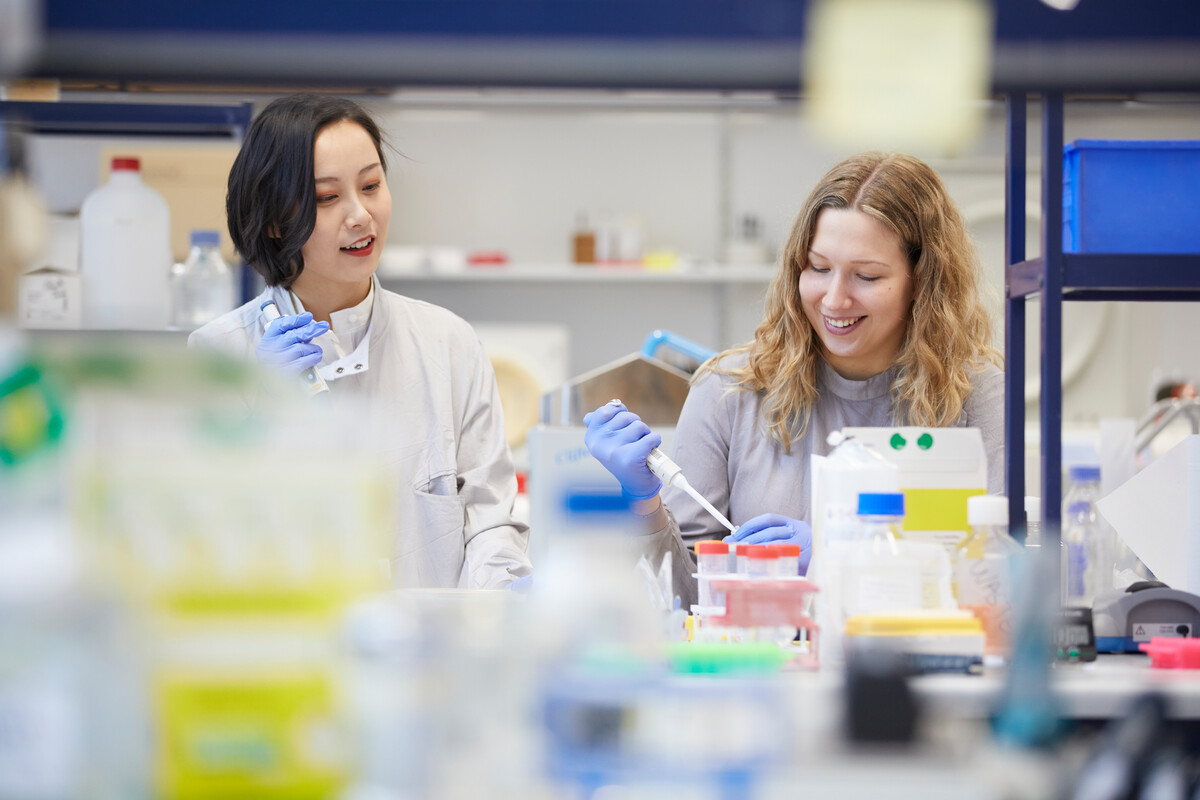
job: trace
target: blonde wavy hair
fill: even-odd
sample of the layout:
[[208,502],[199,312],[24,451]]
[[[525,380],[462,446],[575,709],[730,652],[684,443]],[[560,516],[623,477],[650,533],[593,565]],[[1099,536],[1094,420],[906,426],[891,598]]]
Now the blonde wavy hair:
[[[855,209],[875,218],[899,237],[901,248],[908,258],[913,286],[913,303],[896,363],[900,368],[891,388],[893,408],[901,410],[897,420],[910,425],[945,426],[955,423],[971,388],[971,372],[990,362],[1002,368],[1001,356],[990,343],[991,321],[981,297],[981,266],[965,225],[938,175],[926,164],[913,156],[871,152],[848,157],[828,171],[809,196],[792,229],[780,267],[768,290],[764,317],[751,342],[725,352],[700,367],[695,378],[709,371],[733,377],[737,389],[764,392],[763,414],[768,433],[789,452],[793,433],[803,436],[819,396],[815,383],[823,345],[804,314],[799,289],[800,274],[806,268],[819,214],[826,208]],[[724,356],[748,352],[749,361],[744,367],[725,369],[719,365]]]

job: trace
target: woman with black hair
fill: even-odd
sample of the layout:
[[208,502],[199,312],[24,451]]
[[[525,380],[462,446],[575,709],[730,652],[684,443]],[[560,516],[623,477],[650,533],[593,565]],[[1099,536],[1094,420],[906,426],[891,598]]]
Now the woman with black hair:
[[[330,403],[365,401],[370,414],[363,424],[377,426],[400,481],[399,526],[392,556],[394,581],[401,586],[501,588],[530,573],[527,526],[512,516],[517,487],[494,372],[472,327],[448,310],[384,290],[375,275],[386,240],[391,209],[382,134],[371,116],[355,102],[332,96],[301,94],[274,100],[254,119],[230,173],[226,204],[229,231],[240,254],[268,285],[260,296],[190,334],[189,345],[215,347],[263,362],[296,377],[314,369]],[[272,321],[262,310],[271,302],[281,315]]]

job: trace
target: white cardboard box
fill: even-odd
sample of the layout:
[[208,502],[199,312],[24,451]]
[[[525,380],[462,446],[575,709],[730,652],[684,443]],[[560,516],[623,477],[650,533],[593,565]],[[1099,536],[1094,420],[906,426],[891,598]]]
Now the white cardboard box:
[[61,329],[78,329],[82,326],[80,277],[77,272],[60,270],[52,267],[44,267],[20,275],[18,286],[18,324],[24,328]]

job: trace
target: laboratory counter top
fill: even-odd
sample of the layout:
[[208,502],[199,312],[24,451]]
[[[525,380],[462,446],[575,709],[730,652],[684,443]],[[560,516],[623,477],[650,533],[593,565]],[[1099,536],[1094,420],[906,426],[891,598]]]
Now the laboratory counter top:
[[[1051,671],[1051,691],[1060,716],[1072,719],[1110,719],[1124,716],[1137,697],[1152,692],[1161,693],[1168,701],[1168,715],[1177,719],[1200,720],[1200,671],[1151,668],[1149,657],[1141,654],[1100,655],[1095,662],[1056,663]],[[927,675],[916,679],[909,684],[928,709],[936,714],[954,717],[985,717],[997,706],[1007,677],[1002,669],[988,669],[982,675]]]

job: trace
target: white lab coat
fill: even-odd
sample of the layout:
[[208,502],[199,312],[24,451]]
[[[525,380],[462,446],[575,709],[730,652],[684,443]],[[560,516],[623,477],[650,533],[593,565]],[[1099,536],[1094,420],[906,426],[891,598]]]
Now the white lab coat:
[[[528,527],[512,516],[517,487],[494,373],[487,355],[470,325],[446,309],[383,290],[374,278],[374,298],[369,329],[361,344],[346,356],[318,368],[329,385],[329,400],[336,405],[340,398],[367,399],[368,417],[364,423],[379,431],[387,457],[400,480],[392,570],[397,587],[499,588],[532,571],[527,555]],[[188,346],[211,346],[252,360],[265,329],[260,309],[267,298],[275,301],[282,315],[295,312],[288,290],[269,286],[259,297],[191,333]]]

